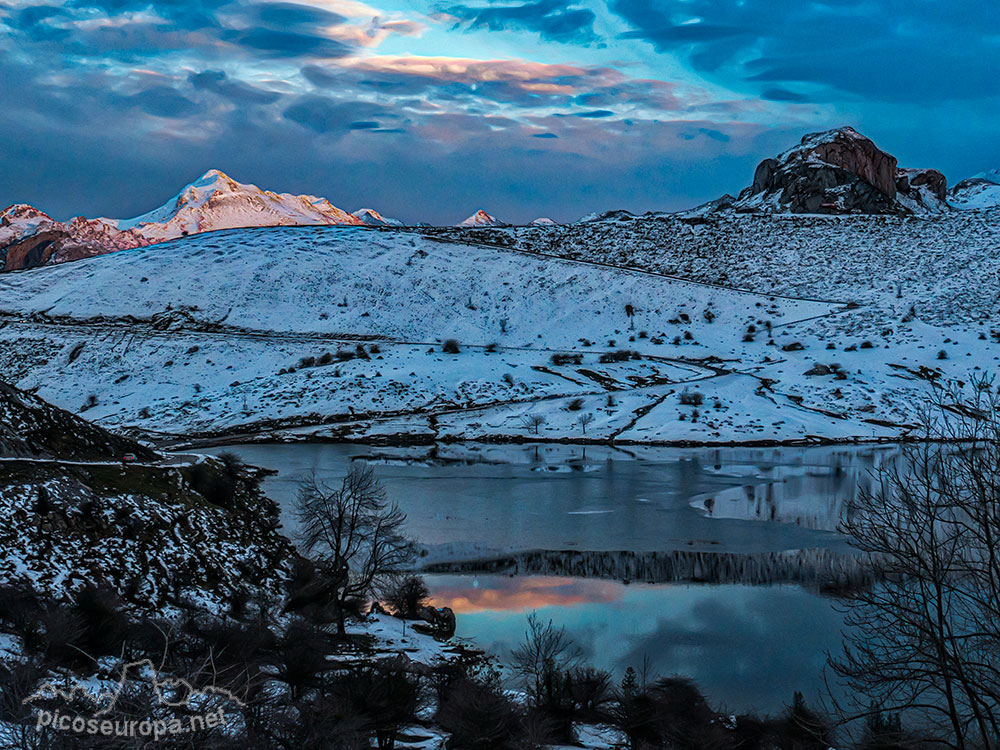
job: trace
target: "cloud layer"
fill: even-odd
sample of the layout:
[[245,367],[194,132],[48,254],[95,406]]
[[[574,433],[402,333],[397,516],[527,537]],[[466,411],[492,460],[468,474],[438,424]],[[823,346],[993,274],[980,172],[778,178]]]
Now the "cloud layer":
[[369,204],[406,220],[454,222],[481,205],[513,222],[544,215],[570,220],[590,211],[621,207],[640,210],[681,208],[741,187],[758,161],[812,129],[850,123],[862,128],[909,163],[961,170],[956,179],[1000,162],[995,141],[982,135],[996,124],[997,12],[991,8],[954,12],[921,0],[910,3],[844,0],[812,5],[783,0],[655,2],[571,0],[432,2],[378,8],[353,0],[275,2],[240,0],[73,0],[61,5],[0,4],[0,136],[6,145],[0,202],[30,201],[58,216],[140,214],[212,166],[270,188],[322,194],[348,209]]

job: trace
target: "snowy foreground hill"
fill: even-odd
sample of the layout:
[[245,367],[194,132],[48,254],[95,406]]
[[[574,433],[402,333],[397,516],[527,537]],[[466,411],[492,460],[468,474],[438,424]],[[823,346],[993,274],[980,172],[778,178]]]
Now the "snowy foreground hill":
[[1000,292],[996,215],[979,212],[946,219],[732,216],[715,219],[674,219],[515,229],[448,230],[439,238],[406,230],[344,227],[276,228],[216,232],[0,278],[0,377],[106,426],[176,437],[340,438],[396,441],[564,439],[648,443],[887,438],[908,434],[932,383],[996,370],[1000,333],[989,328]]

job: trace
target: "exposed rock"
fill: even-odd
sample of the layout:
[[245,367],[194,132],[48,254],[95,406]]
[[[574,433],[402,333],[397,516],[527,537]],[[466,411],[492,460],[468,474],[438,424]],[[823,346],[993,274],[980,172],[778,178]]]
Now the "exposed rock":
[[134,229],[121,230],[110,220],[77,217],[68,222],[58,222],[39,210],[25,204],[15,204],[0,212],[0,253],[5,271],[29,269],[52,263],[59,263],[150,244],[150,240]]
[[425,625],[417,624],[413,626],[416,631],[442,638],[449,638],[453,636],[456,630],[456,618],[452,609],[448,607],[436,608],[431,606],[421,607],[419,614],[420,619],[429,624]]
[[[946,181],[942,174],[934,170],[898,169],[895,157],[879,149],[871,140],[849,127],[804,136],[800,144],[777,157],[763,160],[756,169],[751,183],[730,206],[739,211],[786,211],[794,213],[850,213],[893,214],[945,210]],[[713,210],[727,210],[729,202],[721,198]]]
[[932,169],[904,169],[897,170],[897,179],[896,184],[898,192],[907,193],[914,188],[926,185],[929,192],[940,200],[945,200],[947,196],[947,182],[945,176],[939,171]]
[[950,207],[947,202],[948,191],[946,177],[940,172],[933,169],[909,169],[903,168],[897,170],[896,188],[898,201],[914,213],[947,211]]
[[818,363],[804,373],[805,376],[823,376],[831,374],[833,371],[828,365]]
[[73,461],[118,461],[125,453],[133,453],[140,461],[150,461],[160,458],[157,454],[133,440],[110,432],[10,385],[0,382],[0,456],[52,459],[57,458]]

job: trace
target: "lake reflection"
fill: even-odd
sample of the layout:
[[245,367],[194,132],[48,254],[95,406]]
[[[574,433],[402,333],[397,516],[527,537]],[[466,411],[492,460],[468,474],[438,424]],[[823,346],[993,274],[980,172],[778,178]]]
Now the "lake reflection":
[[536,610],[542,619],[563,626],[583,651],[589,664],[612,671],[618,680],[628,665],[640,669],[646,655],[654,672],[661,675],[681,674],[695,679],[712,701],[731,711],[779,712],[797,689],[814,701],[823,692],[822,673],[827,651],[839,649],[843,620],[829,600],[795,586],[693,585],[624,585],[619,582],[570,578],[427,575],[435,605],[452,607],[458,615],[458,637],[471,639],[478,646],[504,656],[523,639],[527,614]]
[[[245,461],[280,472],[264,482],[264,490],[279,502],[286,530],[294,532],[294,499],[298,482],[313,471],[326,482],[338,482],[354,460],[367,461],[407,516],[409,533],[428,550],[423,564],[437,564],[437,572],[426,576],[436,604],[456,610],[459,635],[502,655],[521,640],[530,610],[565,627],[593,664],[620,674],[630,665],[638,668],[647,654],[654,672],[694,677],[712,701],[734,711],[779,711],[799,689],[811,700],[821,693],[826,652],[840,648],[842,621],[831,600],[817,594],[853,581],[845,539],[834,531],[848,501],[869,478],[869,472],[898,451],[892,446],[697,449],[458,445],[412,448],[379,448],[356,445],[296,444],[235,446]],[[717,582],[713,585],[672,582],[688,580]],[[513,578],[497,572],[521,572]]]

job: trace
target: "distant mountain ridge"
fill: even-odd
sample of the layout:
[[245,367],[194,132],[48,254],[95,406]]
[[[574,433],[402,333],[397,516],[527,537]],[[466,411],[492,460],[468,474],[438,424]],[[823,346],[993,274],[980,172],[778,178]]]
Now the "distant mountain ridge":
[[396,219],[386,217],[376,210],[368,208],[363,208],[351,213],[351,215],[363,224],[371,226],[402,226],[402,222]]
[[218,169],[212,169],[182,189],[174,198],[154,210],[130,219],[87,218],[77,217],[67,222],[56,221],[39,209],[26,204],[14,204],[0,212],[0,259],[4,271],[20,270],[69,261],[161,242],[207,231],[262,226],[335,225],[364,225],[383,226],[399,224],[371,209],[362,209],[352,214],[335,206],[326,198],[268,191],[251,184],[239,183]]
[[[1000,206],[1000,172],[994,169],[961,181],[949,190],[945,176],[935,169],[900,168],[896,159],[852,127],[841,128],[805,135],[797,145],[758,164],[751,183],[735,197],[728,195],[679,214],[694,217],[722,212],[757,213],[912,215],[944,214],[954,209],[977,210]],[[276,193],[236,181],[218,169],[211,169],[160,207],[132,219],[83,218],[59,222],[33,206],[15,203],[0,212],[0,271],[24,270],[139,247],[208,231],[248,227],[326,225],[400,227],[404,224],[368,207],[349,213],[319,196]],[[481,208],[455,226],[472,229],[512,226]],[[640,217],[621,209],[587,214],[579,223],[628,221]],[[558,226],[549,218],[538,218],[529,223],[540,228]],[[645,218],[663,217],[666,213],[650,211]]]
[[980,173],[957,183],[949,192],[949,202],[957,208],[970,209],[982,209],[1000,206],[1000,171],[995,169]]

